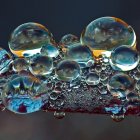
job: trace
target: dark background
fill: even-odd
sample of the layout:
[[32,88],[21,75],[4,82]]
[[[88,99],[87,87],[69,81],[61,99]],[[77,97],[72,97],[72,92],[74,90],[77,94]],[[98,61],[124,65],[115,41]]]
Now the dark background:
[[[19,25],[26,22],[37,22],[42,24],[46,26],[53,34],[57,42],[60,40],[63,35],[70,33],[80,36],[81,32],[86,25],[93,20],[99,17],[106,16],[113,16],[121,18],[132,26],[136,32],[137,36],[138,46],[139,44],[140,28],[140,0],[88,0],[38,0],[0,0],[0,45],[4,48],[8,49],[7,43],[11,32]],[[27,115],[17,115],[7,111],[3,111],[5,112],[0,112],[0,140],[107,140],[140,140],[140,117],[127,117],[123,122],[117,123],[113,122],[110,117],[99,115],[77,114],[66,114],[66,117],[62,120],[57,120],[53,118],[53,114],[49,113],[39,112]]]

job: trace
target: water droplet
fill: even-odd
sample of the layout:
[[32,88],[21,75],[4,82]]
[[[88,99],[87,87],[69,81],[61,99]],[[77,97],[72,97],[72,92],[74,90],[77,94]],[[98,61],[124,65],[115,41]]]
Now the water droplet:
[[23,114],[30,113],[40,110],[40,109],[44,104],[46,102],[43,102],[48,95],[46,93],[44,97],[42,97],[42,92],[38,92],[41,90],[39,90],[35,92],[34,90],[34,86],[37,82],[39,84],[41,89],[43,88],[41,83],[39,83],[34,79],[31,77],[23,76],[19,76],[14,78],[8,82],[6,87],[5,88],[2,93],[2,98],[3,102],[7,109],[11,111],[19,114]]
[[28,69],[28,65],[27,61],[23,58],[18,58],[14,60],[13,63],[13,69],[15,72],[19,72],[23,70],[27,70]]
[[110,63],[110,64],[114,70],[127,71],[134,69],[138,64],[139,62],[139,58],[140,60],[138,53],[134,50],[133,50],[127,46],[123,45],[121,46],[120,46],[111,52]]
[[101,17],[91,22],[82,33],[81,38],[81,43],[88,46],[92,49],[95,56],[98,56],[102,54],[110,55],[110,52],[115,48],[120,45],[128,45],[131,47],[133,47],[135,45],[136,41],[136,36],[134,30],[126,23],[120,19],[113,17]]
[[66,53],[66,56],[64,56],[68,59],[73,60],[79,63],[80,67],[85,68],[83,67],[87,67],[89,63],[88,63],[91,59],[93,64],[94,62],[94,60],[93,55],[89,48],[87,46],[83,46],[79,43],[80,44],[75,44],[70,46]]
[[86,80],[85,80],[88,85],[95,85],[99,84],[100,80],[100,78],[98,74],[96,73],[89,73],[86,78]]
[[79,43],[79,40],[77,36],[70,34],[68,34],[62,37],[60,42],[59,45],[67,48],[68,47],[73,44]]
[[127,75],[123,73],[118,73],[116,74],[111,77],[110,78],[108,81],[108,86],[107,84],[108,89],[112,95],[119,98],[123,98],[126,97],[127,94],[134,89],[134,82],[132,78],[131,78]]
[[77,62],[69,60],[65,60],[60,62],[59,62],[56,68],[56,71],[55,72],[58,79],[64,81],[71,81],[75,79],[80,76],[80,68]]
[[26,57],[31,56],[37,53],[40,53],[40,50],[43,45],[48,43],[53,42],[52,35],[43,25],[36,23],[30,22],[21,25],[16,28],[11,35],[11,37],[9,43],[9,47],[12,53],[19,57],[21,57],[25,56]]
[[65,117],[65,113],[60,111],[55,111],[54,113],[54,117],[57,119],[63,119]]
[[47,75],[51,73],[53,68],[53,63],[52,58],[48,57],[49,56],[36,55],[35,56],[31,58],[30,62],[30,66],[29,69],[33,75]]
[[53,57],[57,57],[59,54],[59,52],[56,46],[52,44],[46,44],[48,45],[43,45],[41,49],[41,54],[46,56]]

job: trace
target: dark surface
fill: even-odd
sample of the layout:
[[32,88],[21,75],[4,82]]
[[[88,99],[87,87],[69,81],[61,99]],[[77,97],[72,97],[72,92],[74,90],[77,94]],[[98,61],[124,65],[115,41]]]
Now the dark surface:
[[[139,9],[140,5],[140,1],[130,0],[88,0],[84,1],[80,0],[55,0],[57,1],[49,0],[5,0],[0,2],[0,46],[9,49],[7,44],[11,31],[19,25],[23,23],[32,21],[40,23],[44,25],[53,33],[56,40],[59,41],[62,36],[66,34],[71,33],[79,36],[84,27],[90,22],[95,19],[99,17],[106,16],[113,16],[118,17],[124,20],[132,26],[136,32],[137,36],[138,46],[139,44],[140,28],[140,14]],[[0,140],[107,140],[136,140],[140,139],[140,117],[127,117],[123,122],[119,123],[115,123],[108,117],[100,115],[76,114],[67,114],[63,120],[54,120],[52,113],[46,113],[40,112],[27,115],[16,115],[10,112],[5,111],[0,113]]]

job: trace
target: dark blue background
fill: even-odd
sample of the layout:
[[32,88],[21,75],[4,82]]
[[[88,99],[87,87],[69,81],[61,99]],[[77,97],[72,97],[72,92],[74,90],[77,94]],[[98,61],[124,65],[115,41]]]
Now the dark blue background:
[[[42,24],[46,26],[53,34],[57,42],[58,42],[63,35],[70,33],[80,36],[80,34],[87,24],[93,20],[99,17],[106,16],[113,16],[118,17],[124,20],[132,26],[136,32],[137,36],[138,45],[139,47],[140,27],[140,0],[130,0],[4,0],[0,2],[0,46],[8,49],[7,43],[11,32],[19,25],[26,22],[37,22]],[[66,114],[66,117],[62,120],[54,120],[52,113],[47,113],[39,112],[23,116],[21,115],[17,115],[7,111],[3,111],[5,112],[0,112],[0,140],[107,140],[136,140],[140,139],[140,117],[127,117],[124,121],[120,123],[116,123],[111,120],[110,117],[99,115],[77,114]]]

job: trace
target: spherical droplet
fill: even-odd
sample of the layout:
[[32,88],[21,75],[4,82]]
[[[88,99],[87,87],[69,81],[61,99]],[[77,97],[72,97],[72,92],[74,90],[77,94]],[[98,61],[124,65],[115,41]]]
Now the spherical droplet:
[[56,46],[52,44],[45,44],[47,45],[43,45],[41,49],[41,54],[46,56],[53,57],[57,57],[59,54],[59,52]]
[[27,70],[28,68],[28,62],[23,58],[18,58],[14,60],[13,63],[13,69],[15,72],[19,72],[23,70]]
[[63,47],[68,47],[73,44],[78,43],[79,43],[79,41],[78,37],[72,34],[68,34],[64,36],[63,36],[60,41],[59,45]]
[[99,84],[100,80],[100,78],[98,74],[96,73],[89,73],[86,78],[86,80],[85,80],[88,85],[95,85]]
[[9,47],[12,53],[19,57],[26,57],[31,56],[37,53],[40,53],[40,50],[43,45],[48,43],[53,42],[52,35],[43,25],[36,23],[30,22],[21,25],[16,28],[11,35],[11,37],[9,43]]
[[63,119],[65,117],[65,113],[64,112],[56,111],[54,113],[54,117],[57,119]]
[[134,69],[138,64],[139,63],[139,59],[140,59],[138,54],[135,50],[131,50],[133,49],[128,47],[129,46],[123,45],[121,46],[120,46],[111,52],[110,63],[112,67],[114,70],[127,71]]
[[9,69],[9,67],[12,61],[11,57],[7,51],[1,48],[0,49],[0,74],[7,72]]
[[2,98],[3,102],[7,109],[13,112],[20,114],[33,113],[31,112],[39,111],[42,106],[43,106],[45,102],[42,101],[45,100],[41,97],[44,96],[40,93],[43,93],[38,91],[40,91],[39,87],[37,91],[34,90],[35,83],[39,85],[41,89],[43,88],[41,84],[36,81],[31,77],[24,76],[20,76],[15,78],[14,78],[8,82],[5,88],[2,93]]
[[49,56],[36,55],[35,56],[31,58],[30,62],[30,66],[29,69],[33,75],[46,75],[51,73],[53,68],[53,63],[52,58],[48,57]]
[[68,59],[74,60],[75,61],[79,63],[80,67],[88,67],[89,61],[93,60],[92,63],[93,66],[94,60],[93,55],[90,49],[86,46],[84,46],[79,43],[80,44],[71,45],[68,50],[67,49],[66,56],[64,56]]
[[56,68],[56,71],[55,72],[58,79],[64,81],[71,81],[75,79],[80,76],[80,68],[77,62],[69,60],[64,60],[60,62],[59,62]]
[[110,54],[110,50],[111,51],[115,48],[120,45],[128,45],[131,47],[133,47],[135,45],[136,41],[136,36],[134,31],[131,26],[130,26],[126,23],[120,19],[113,17],[101,17],[91,22],[82,33],[81,38],[81,43],[88,46],[92,49],[95,56],[99,56],[99,55],[104,53],[108,55]]
[[112,95],[119,98],[123,98],[126,97],[127,94],[134,89],[134,80],[127,75],[123,73],[118,73],[116,74],[111,77],[110,78],[108,81],[108,86],[107,84],[108,89]]

